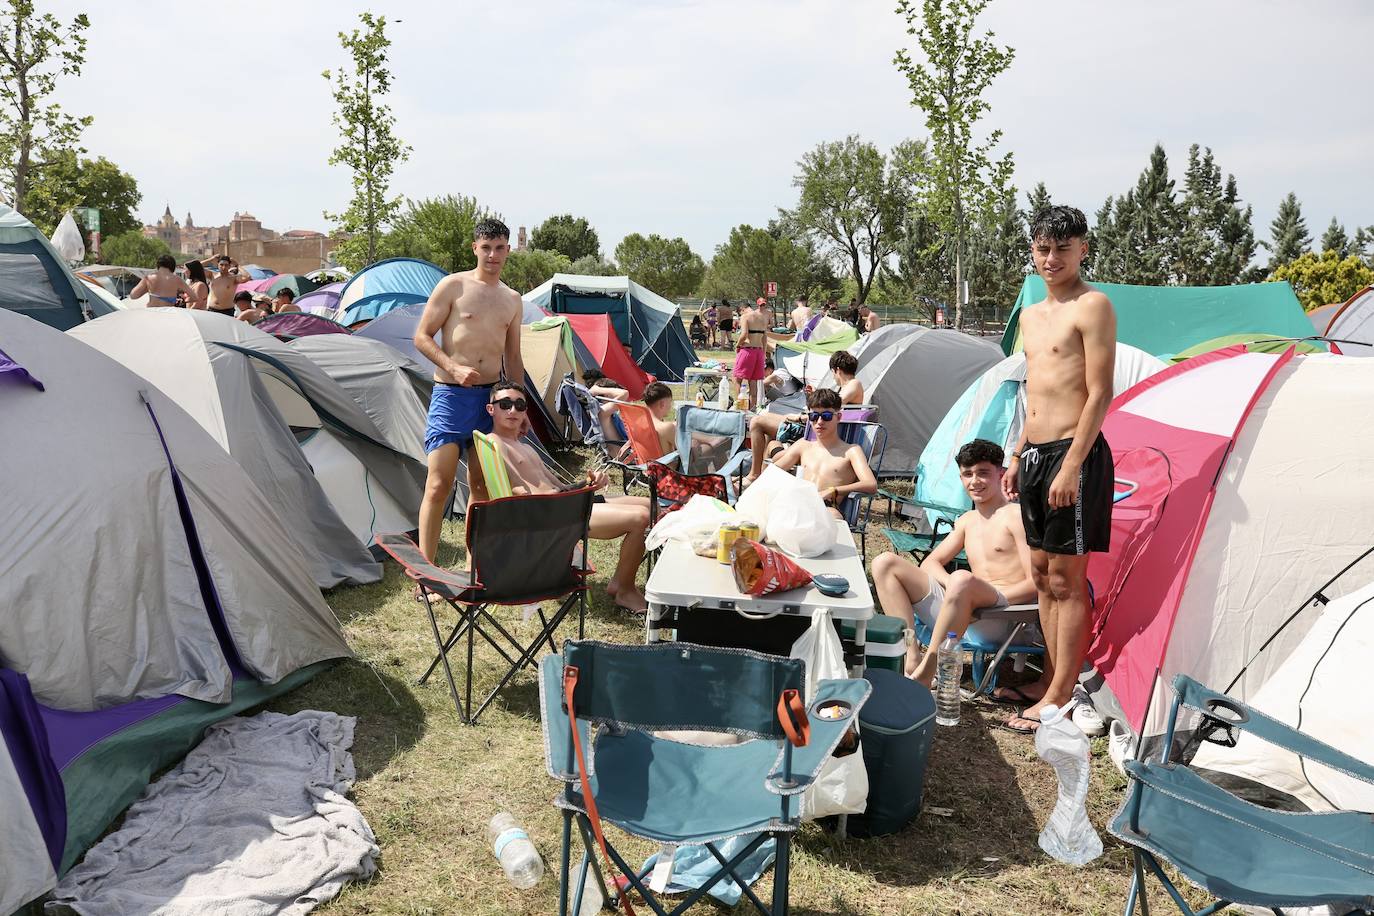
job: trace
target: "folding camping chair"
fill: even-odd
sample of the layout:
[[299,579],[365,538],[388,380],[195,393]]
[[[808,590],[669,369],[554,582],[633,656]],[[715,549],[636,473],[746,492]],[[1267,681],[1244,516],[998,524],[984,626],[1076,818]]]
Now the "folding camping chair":
[[728,501],[733,502],[739,488],[731,478],[742,478],[748,457],[748,414],[739,411],[681,405],[677,415],[676,454],[679,470],[691,476],[714,474],[726,478]]
[[[468,507],[466,537],[470,570],[443,570],[426,561],[415,542],[403,534],[378,535],[377,544],[405,568],[407,575],[419,584],[438,654],[417,682],[423,685],[441,664],[461,722],[473,725],[502,688],[519,672],[533,663],[542,644],[556,651],[552,634],[575,606],[580,638],[585,624],[587,577],[592,571],[585,561],[593,491],[584,488],[563,493],[519,496],[474,503]],[[550,600],[561,600],[551,616],[537,608],[541,628],[529,644],[523,644],[489,612],[492,606],[523,606]],[[509,667],[474,711],[472,698],[474,639],[478,635],[500,654]],[[466,636],[464,695],[461,700],[447,653]],[[430,596],[450,604],[458,618],[446,639],[441,634]]]
[[[1159,761],[1125,760],[1125,767],[1131,783],[1130,793],[1109,827],[1113,834],[1134,848],[1134,876],[1124,912],[1148,914],[1145,883],[1147,873],[1154,875],[1185,916],[1205,916],[1234,904],[1269,908],[1280,914],[1280,907],[1311,907],[1347,904],[1366,909],[1374,907],[1374,820],[1369,812],[1339,811],[1322,812],[1273,810],[1244,801],[1202,777],[1185,762],[1168,760],[1183,708],[1202,714],[1202,730],[1239,730],[1359,780],[1374,784],[1373,767],[1181,674],[1172,682],[1175,695]],[[1171,864],[1189,881],[1218,899],[1201,910],[1192,910],[1161,867],[1160,858]]]
[[[839,428],[839,436],[847,443],[860,445],[870,468],[877,468],[881,466],[887,440],[887,430],[881,423],[864,421],[842,421]],[[875,494],[850,493],[839,510],[852,532],[859,535],[862,559],[866,562],[866,533],[871,514],[871,506]]]
[[[589,866],[600,876],[594,841],[611,869],[625,875],[629,888],[617,894],[619,904],[632,913],[625,896],[632,887],[658,916],[683,913],[722,878],[732,877],[761,914],[787,914],[791,837],[800,825],[797,796],[812,783],[870,695],[866,680],[823,680],[807,706],[800,702],[806,664],[801,660],[743,650],[671,643],[631,646],[569,640],[560,655],[545,656],[540,662],[540,687],[548,773],[565,784],[553,803],[563,811],[559,915],[579,912]],[[670,911],[646,887],[645,874],[630,866],[602,832],[603,820],[631,835],[667,845],[704,844],[721,868]],[[737,867],[768,839],[777,840],[771,908],[736,875]],[[655,729],[684,729],[731,733],[750,740],[727,746],[701,746],[654,735]],[[757,835],[728,862],[716,846],[725,839]],[[576,821],[583,852],[575,880],[571,874],[572,825]],[[838,712],[839,719],[818,714],[821,709]]]

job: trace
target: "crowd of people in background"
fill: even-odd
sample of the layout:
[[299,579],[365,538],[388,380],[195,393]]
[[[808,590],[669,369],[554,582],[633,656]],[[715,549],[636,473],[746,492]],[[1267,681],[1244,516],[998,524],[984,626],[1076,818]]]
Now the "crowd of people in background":
[[216,269],[211,271],[199,260],[188,260],[179,270],[175,260],[170,254],[158,257],[155,271],[145,276],[130,291],[129,298],[137,299],[147,295],[149,308],[185,308],[203,310],[252,323],[268,315],[301,311],[294,303],[295,293],[289,288],[283,288],[271,297],[238,289],[239,285],[249,280],[248,275],[241,272],[237,262],[225,254],[216,259]]

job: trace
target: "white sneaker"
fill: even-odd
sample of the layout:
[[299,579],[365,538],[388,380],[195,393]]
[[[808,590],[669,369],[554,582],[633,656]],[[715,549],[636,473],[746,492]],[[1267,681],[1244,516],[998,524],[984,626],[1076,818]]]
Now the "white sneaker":
[[1076,686],[1074,694],[1075,704],[1072,713],[1072,721],[1089,738],[1099,737],[1107,733],[1107,725],[1100,713],[1093,706],[1086,692]]
[[1124,773],[1124,760],[1133,758],[1135,737],[1129,728],[1120,720],[1114,719],[1110,722],[1108,752],[1110,758],[1120,772]]

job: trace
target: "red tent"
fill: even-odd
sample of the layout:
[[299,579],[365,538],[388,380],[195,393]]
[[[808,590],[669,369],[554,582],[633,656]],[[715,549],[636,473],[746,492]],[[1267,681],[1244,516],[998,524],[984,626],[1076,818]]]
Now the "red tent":
[[574,332],[607,377],[614,380],[627,390],[631,399],[638,400],[642,397],[644,387],[655,379],[636,364],[626,346],[621,342],[611,324],[609,316],[604,314],[564,314]]

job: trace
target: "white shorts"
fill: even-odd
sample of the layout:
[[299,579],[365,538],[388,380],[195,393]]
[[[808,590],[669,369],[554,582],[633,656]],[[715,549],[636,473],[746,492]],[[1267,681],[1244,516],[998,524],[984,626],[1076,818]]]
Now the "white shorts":
[[[927,628],[932,631],[932,640],[937,642],[940,637],[933,634],[935,623],[945,594],[942,584],[933,578],[929,579],[929,592],[925,598],[913,604],[913,610],[915,617],[923,622]],[[981,620],[973,619],[966,633],[984,642],[1000,645],[1012,631],[1016,624],[1000,620]],[[999,590],[997,603],[990,606],[994,608],[1008,607],[1009,603]],[[1025,633],[1022,637],[1028,640],[1035,634]],[[1035,630],[1038,634],[1038,626]]]

